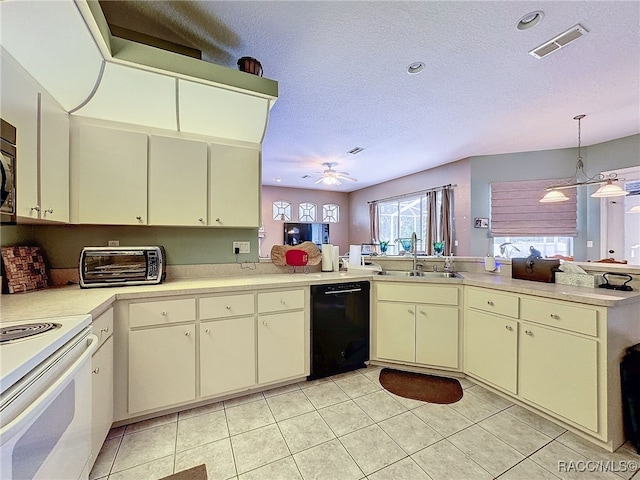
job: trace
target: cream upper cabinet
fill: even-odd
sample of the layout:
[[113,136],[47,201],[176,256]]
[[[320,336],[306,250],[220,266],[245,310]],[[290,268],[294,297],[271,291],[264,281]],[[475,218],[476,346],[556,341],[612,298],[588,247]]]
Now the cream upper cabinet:
[[40,218],[44,220],[68,223],[69,218],[69,117],[67,113],[46,95],[42,94],[40,105]]
[[207,226],[207,144],[203,142],[160,136],[151,136],[149,150],[149,174],[148,183],[149,206],[148,223],[152,225],[200,226]]
[[17,217],[39,219],[39,211],[37,180],[38,176],[38,91],[24,70],[2,49],[0,72],[2,89],[1,87],[0,109],[2,118],[16,127],[17,139],[17,159],[16,185],[17,197],[16,201]]
[[74,136],[72,155],[71,215],[73,223],[91,224],[147,225],[147,147],[148,139],[147,134],[88,125],[80,125],[71,132]]
[[210,159],[211,163],[210,174],[210,217],[212,226],[229,227],[260,227],[260,185],[261,181],[260,158],[260,153],[258,149],[216,144],[211,144],[211,150]]

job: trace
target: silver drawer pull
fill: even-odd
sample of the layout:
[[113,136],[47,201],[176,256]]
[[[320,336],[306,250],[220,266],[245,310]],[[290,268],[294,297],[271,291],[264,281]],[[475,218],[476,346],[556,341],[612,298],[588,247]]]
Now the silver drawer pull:
[[487,300],[487,304],[490,306],[494,306],[494,302],[489,300],[488,302]]
[[186,336],[190,336],[190,332],[189,331],[185,331],[184,334]]
[[415,312],[410,309],[408,309],[407,312],[412,315],[415,314],[413,313]]
[[226,305],[226,309],[229,310],[231,309],[231,306],[230,305]]
[[101,332],[105,332],[105,333],[109,331],[109,327],[107,326],[103,328],[102,327]]
[[525,333],[530,336],[533,336],[533,332],[529,330],[525,330]]
[[141,219],[142,221],[142,217],[138,215],[138,216],[135,217],[136,219],[140,221]]
[[40,212],[41,208],[39,205],[37,205],[33,207],[32,206],[30,210],[33,211]]
[[284,304],[286,303],[284,299],[281,299],[280,302],[282,305],[286,305]]
[[550,316],[552,319],[559,320],[560,318],[561,317],[557,314],[552,313],[551,315],[550,313]]
[[505,326],[506,330],[511,331],[513,330],[513,327],[509,326],[511,325],[507,325]]
[[421,310],[422,311],[419,311],[420,314],[426,316],[426,312]]
[[167,312],[165,311],[161,311],[161,315],[163,316],[167,316]]
[[47,209],[43,212],[53,214],[53,209],[51,208]]
[[97,368],[93,369],[92,373],[95,374],[99,374],[100,369],[98,368],[100,367],[95,367]]
[[268,326],[268,325],[267,321],[264,321],[262,322],[263,326]]
[[208,329],[205,329],[205,333],[210,333],[210,329],[206,328]]
[[198,219],[199,222],[203,222],[203,218],[202,217]]

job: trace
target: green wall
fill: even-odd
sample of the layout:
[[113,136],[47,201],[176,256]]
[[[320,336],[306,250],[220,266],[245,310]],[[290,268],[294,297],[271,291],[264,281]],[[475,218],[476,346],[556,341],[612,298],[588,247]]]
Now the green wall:
[[251,253],[237,256],[240,262],[258,262],[258,246],[257,229],[232,229],[132,226],[42,225],[5,225],[0,228],[1,246],[20,245],[37,245],[43,247],[48,262],[52,268],[76,268],[81,250],[85,246],[107,246],[108,240],[119,240],[121,246],[136,245],[162,245],[166,248],[167,264],[176,265],[234,263],[237,259],[232,249],[232,241],[249,241],[251,245]]
[[[570,177],[574,174],[577,158],[577,148],[564,149],[473,157],[470,159],[471,195],[470,221],[477,217],[490,217],[490,183],[494,181],[507,181]],[[587,175],[593,175],[599,172],[636,166],[640,164],[640,135],[635,135],[585,147],[581,149]],[[600,258],[600,200],[589,197],[598,186],[578,187],[578,235],[574,241],[574,255],[577,260],[594,260]],[[471,256],[483,256],[488,253],[490,238],[490,230],[471,228]],[[588,240],[593,241],[593,248],[587,248],[585,244]]]

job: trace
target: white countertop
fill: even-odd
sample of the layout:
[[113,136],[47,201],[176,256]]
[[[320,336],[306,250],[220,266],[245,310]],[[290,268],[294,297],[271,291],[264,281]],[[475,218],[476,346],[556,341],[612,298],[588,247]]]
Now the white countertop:
[[77,285],[49,288],[44,290],[19,294],[7,294],[0,297],[0,322],[6,322],[38,318],[63,316],[89,313],[96,317],[109,308],[114,301],[182,295],[192,295],[291,287],[364,280],[395,282],[444,283],[483,287],[599,306],[610,307],[635,303],[640,304],[640,293],[580,287],[515,279],[501,275],[478,273],[459,272],[461,279],[428,279],[412,277],[373,276],[368,272],[351,272],[280,274],[184,279],[166,282],[159,285],[152,285],[82,289]]

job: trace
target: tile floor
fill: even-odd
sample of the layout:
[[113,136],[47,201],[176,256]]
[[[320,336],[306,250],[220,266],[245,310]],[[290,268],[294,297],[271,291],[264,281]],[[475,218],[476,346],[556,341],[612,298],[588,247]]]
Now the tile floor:
[[464,397],[453,405],[436,405],[397,397],[384,390],[378,382],[379,368],[372,368],[276,389],[112,429],[91,473],[90,479],[113,480],[154,480],[202,463],[206,464],[209,479],[267,480],[322,479],[419,480],[544,479],[631,479],[635,471],[623,472],[625,465],[633,466],[640,458],[628,443],[612,454],[467,380],[463,380]]

